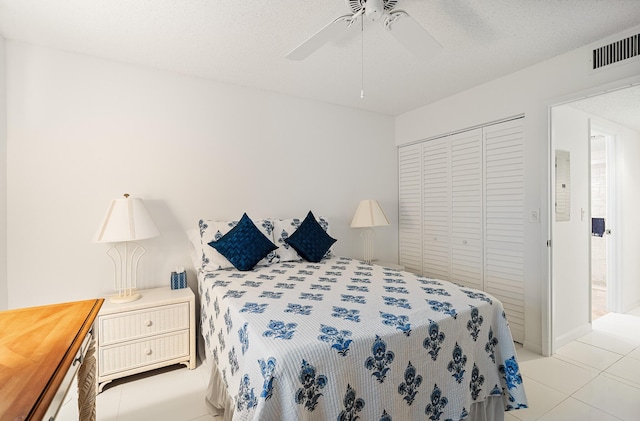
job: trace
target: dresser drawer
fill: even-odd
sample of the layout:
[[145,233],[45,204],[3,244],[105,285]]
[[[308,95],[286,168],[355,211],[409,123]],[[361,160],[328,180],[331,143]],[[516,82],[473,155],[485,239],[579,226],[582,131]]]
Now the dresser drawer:
[[99,343],[101,347],[119,342],[133,340],[153,335],[185,329],[189,329],[190,318],[189,303],[187,302],[176,304],[150,308],[99,317]]
[[127,343],[105,347],[99,349],[99,376],[106,376],[120,372],[134,369],[155,363],[182,357],[189,357],[190,349],[189,330],[162,335]]

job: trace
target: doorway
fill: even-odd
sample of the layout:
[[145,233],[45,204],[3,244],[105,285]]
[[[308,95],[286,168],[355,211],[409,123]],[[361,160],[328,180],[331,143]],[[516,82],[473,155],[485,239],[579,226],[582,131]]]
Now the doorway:
[[[550,107],[550,165],[554,164],[559,153],[566,152],[570,160],[570,197],[567,218],[561,218],[554,206],[550,206],[550,233],[553,246],[550,250],[550,309],[550,352],[592,331],[591,322],[605,312],[625,312],[637,307],[640,300],[640,286],[636,281],[640,276],[640,265],[637,257],[640,252],[640,237],[634,234],[640,231],[640,220],[635,217],[640,200],[635,191],[636,180],[640,179],[640,121],[640,104],[637,99],[640,94],[640,86],[636,85],[583,98]],[[591,174],[600,171],[590,166],[593,154],[594,165],[601,164],[606,175],[605,204],[592,204],[590,196],[598,196],[591,185]],[[550,166],[550,203],[555,206],[561,196],[556,185],[558,172],[554,166]],[[603,224],[594,227],[592,217],[604,219]],[[624,221],[624,226],[615,227],[616,221]],[[592,135],[597,137],[592,151]],[[600,275],[600,279],[593,280],[592,275]],[[604,250],[599,260],[595,259]],[[621,200],[613,201],[614,196]],[[592,306],[596,313],[592,315]],[[600,153],[605,155],[598,159]]]

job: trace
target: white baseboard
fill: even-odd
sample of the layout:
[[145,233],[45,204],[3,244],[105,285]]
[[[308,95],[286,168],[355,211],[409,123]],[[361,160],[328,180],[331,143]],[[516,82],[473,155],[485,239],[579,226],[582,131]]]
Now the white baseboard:
[[639,307],[640,307],[640,300],[636,301],[637,302],[632,303],[624,308],[623,309],[623,313],[627,313]]
[[580,326],[556,338],[555,337],[554,351],[565,345],[591,332],[592,330],[592,325],[589,323]]
[[523,345],[523,348],[528,351],[533,352],[537,354],[542,355],[542,348],[540,344],[533,343],[526,341],[525,341]]

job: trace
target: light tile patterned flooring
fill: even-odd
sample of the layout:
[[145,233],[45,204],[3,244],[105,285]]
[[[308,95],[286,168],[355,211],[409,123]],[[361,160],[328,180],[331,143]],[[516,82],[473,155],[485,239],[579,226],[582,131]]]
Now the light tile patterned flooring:
[[[207,365],[199,362],[196,370],[189,370],[183,365],[176,365],[129,377],[115,380],[106,386],[103,392],[98,395],[96,401],[96,421],[217,421],[218,419],[209,415],[205,403],[205,397],[208,379]],[[77,401],[77,394],[74,389],[69,394],[58,416],[55,421],[78,421]]]
[[518,352],[519,361],[529,402],[529,409],[507,413],[505,421],[592,421],[640,421],[640,307],[627,314],[610,313],[594,321],[592,332],[561,348],[551,357],[546,358],[524,350]]
[[[611,313],[596,320],[591,333],[559,349],[554,356],[546,358],[520,348],[518,354],[520,365],[529,402],[529,409],[507,413],[504,421],[640,421],[640,308],[625,315]],[[97,421],[213,421],[217,419],[208,415],[204,400],[207,382],[206,365],[200,364],[196,370],[188,370],[182,366],[158,370],[151,373],[114,381],[97,398]],[[56,420],[63,421],[78,420],[74,400],[70,398]]]

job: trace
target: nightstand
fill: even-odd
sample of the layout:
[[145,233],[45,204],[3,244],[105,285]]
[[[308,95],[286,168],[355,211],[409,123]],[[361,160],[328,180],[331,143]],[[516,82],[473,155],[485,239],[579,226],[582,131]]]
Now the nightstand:
[[98,367],[97,374],[98,392],[101,392],[105,385],[115,379],[179,363],[186,365],[190,370],[196,367],[195,348],[195,297],[190,288],[172,290],[168,287],[137,291],[143,296],[134,302],[115,304],[106,299],[100,311],[96,322],[97,328],[97,357]]

